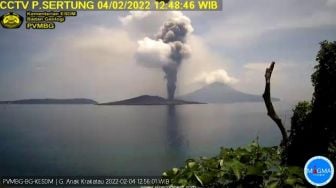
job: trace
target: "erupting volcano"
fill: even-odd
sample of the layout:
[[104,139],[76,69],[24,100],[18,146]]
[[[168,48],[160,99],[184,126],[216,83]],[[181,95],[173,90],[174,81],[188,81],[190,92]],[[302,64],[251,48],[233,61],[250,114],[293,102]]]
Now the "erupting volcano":
[[136,57],[139,62],[146,66],[151,67],[158,67],[157,64],[161,67],[165,74],[165,78],[167,81],[167,90],[168,100],[174,100],[175,91],[176,89],[177,75],[179,67],[184,59],[188,58],[191,54],[191,49],[187,42],[187,38],[189,34],[193,32],[193,27],[192,27],[190,19],[179,12],[175,12],[163,25],[160,29],[159,33],[153,39],[146,37],[142,40],[138,41],[138,45],[139,44]]

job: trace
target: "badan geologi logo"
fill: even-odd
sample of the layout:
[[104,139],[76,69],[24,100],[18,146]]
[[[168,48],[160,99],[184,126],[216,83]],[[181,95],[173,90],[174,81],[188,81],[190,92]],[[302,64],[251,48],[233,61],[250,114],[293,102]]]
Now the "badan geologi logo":
[[1,24],[3,28],[9,29],[13,29],[18,28],[22,25],[23,21],[23,17],[20,15],[16,13],[10,12],[6,14],[5,14],[0,17],[0,24]]
[[321,156],[315,156],[308,160],[304,168],[304,173],[306,178],[309,183],[315,186],[323,186],[327,184],[333,179],[334,173],[334,168],[332,163],[328,158]]

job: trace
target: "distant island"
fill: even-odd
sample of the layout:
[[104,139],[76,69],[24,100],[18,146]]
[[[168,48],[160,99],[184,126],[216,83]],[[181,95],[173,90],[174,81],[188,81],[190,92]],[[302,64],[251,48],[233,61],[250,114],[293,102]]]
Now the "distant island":
[[[177,98],[184,100],[197,101],[207,103],[229,103],[250,102],[263,102],[262,94],[258,95],[244,93],[233,88],[226,84],[218,82],[217,82],[210,84],[203,87],[197,90]],[[276,98],[272,98],[272,101],[280,101],[280,99]]]
[[28,99],[9,101],[0,101],[0,104],[94,104],[94,105],[99,103],[95,101],[95,100],[83,98],[75,98],[71,99]]
[[[143,95],[136,97],[128,99],[118,101],[103,103],[99,103],[95,100],[84,98],[60,99],[54,99],[50,98],[42,99],[28,99],[8,101],[0,101],[0,104],[80,104],[103,105],[175,105],[196,104],[219,103],[229,103],[252,102],[263,102],[263,99],[261,95],[257,95],[245,93],[237,90],[223,83],[215,82],[216,83],[209,84],[197,90],[192,92],[185,95],[179,96],[173,100],[169,100],[165,98],[158,96]],[[272,101],[280,101],[280,99],[276,98],[272,98]]]
[[194,104],[203,104],[203,103],[192,101],[178,100],[180,99],[170,100],[166,99],[162,97],[157,96],[143,95],[141,96],[140,96],[124,100],[112,102],[97,104],[100,105],[175,105]]

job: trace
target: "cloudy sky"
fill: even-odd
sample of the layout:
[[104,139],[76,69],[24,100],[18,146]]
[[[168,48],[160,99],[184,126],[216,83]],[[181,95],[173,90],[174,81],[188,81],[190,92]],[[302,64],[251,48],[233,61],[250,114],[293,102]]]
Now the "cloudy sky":
[[[95,99],[101,102],[116,100],[143,94],[149,94],[166,96],[164,74],[160,68],[144,66],[135,60],[136,54],[139,49],[139,42],[147,38],[154,39],[163,24],[176,13],[170,12],[79,12],[77,17],[69,18],[62,24],[57,23],[56,30],[27,30],[23,28],[16,30],[7,30],[0,28],[0,100],[10,100],[26,98],[56,98],[85,97]],[[179,14],[190,20],[193,31],[188,37],[187,43],[191,50],[191,55],[183,61],[178,72],[177,95],[189,92],[211,82],[220,81],[229,84],[235,88],[248,93],[262,94],[264,85],[264,70],[272,60],[277,63],[274,72],[272,82],[272,95],[287,101],[296,101],[311,98],[312,90],[310,79],[320,41],[327,40],[336,40],[336,0],[253,0],[223,0],[223,11],[217,12],[184,12]]]

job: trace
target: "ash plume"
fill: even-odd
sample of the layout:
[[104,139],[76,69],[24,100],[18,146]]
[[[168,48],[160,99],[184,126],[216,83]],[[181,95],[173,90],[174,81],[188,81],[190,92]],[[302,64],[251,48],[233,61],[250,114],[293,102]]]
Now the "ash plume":
[[159,33],[155,37],[155,39],[146,38],[138,42],[139,46],[138,47],[136,58],[139,63],[145,66],[152,67],[157,67],[158,64],[161,67],[165,74],[165,78],[167,81],[167,90],[168,100],[173,100],[175,94],[177,78],[177,74],[179,67],[183,61],[185,59],[189,57],[191,53],[191,49],[187,43],[187,37],[193,30],[190,19],[184,15],[180,12],[173,12],[171,16],[163,25],[160,29]]

